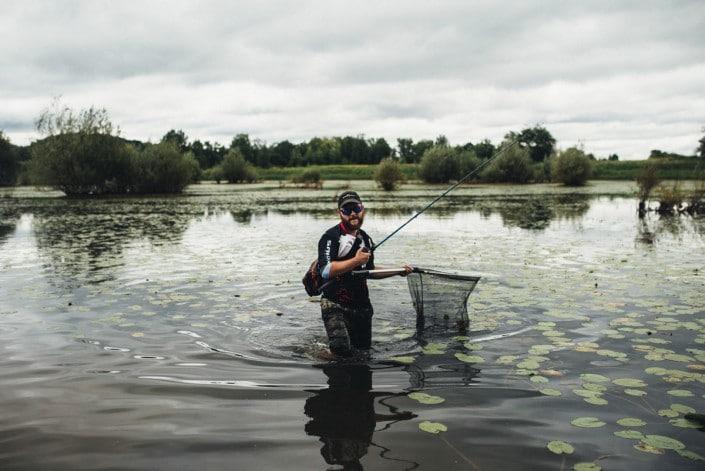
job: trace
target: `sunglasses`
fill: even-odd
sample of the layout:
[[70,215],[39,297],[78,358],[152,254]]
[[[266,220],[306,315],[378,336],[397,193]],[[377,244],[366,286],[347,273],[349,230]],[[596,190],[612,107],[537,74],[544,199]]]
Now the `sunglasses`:
[[340,208],[340,211],[343,215],[348,216],[355,212],[356,214],[360,214],[364,209],[363,205],[359,204],[360,205],[349,205],[342,208]]

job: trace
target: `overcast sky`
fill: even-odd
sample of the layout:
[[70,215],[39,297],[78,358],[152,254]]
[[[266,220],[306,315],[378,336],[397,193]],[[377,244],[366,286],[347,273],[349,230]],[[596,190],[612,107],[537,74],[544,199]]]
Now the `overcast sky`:
[[235,134],[244,132],[270,143],[286,139],[297,142],[316,136],[354,135],[383,136],[395,146],[397,137],[431,138],[444,133],[453,145],[488,138],[497,143],[507,132],[542,123],[563,148],[578,144],[601,157],[615,152],[622,158],[643,158],[654,148],[692,155],[705,125],[705,1],[458,1],[317,1],[193,2],[163,1],[26,1],[3,1],[0,16],[0,127],[14,144],[27,144],[38,137],[32,122],[56,95],[76,110],[93,105],[106,108],[126,138],[157,141],[171,128],[183,129],[190,138],[228,143]]

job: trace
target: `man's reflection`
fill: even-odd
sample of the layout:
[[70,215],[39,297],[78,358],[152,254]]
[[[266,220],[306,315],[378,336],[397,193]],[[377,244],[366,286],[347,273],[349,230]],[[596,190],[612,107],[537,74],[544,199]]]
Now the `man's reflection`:
[[304,412],[311,420],[304,426],[307,434],[320,437],[322,444],[321,453],[327,464],[342,465],[345,470],[363,470],[360,459],[367,454],[377,422],[407,420],[416,416],[408,411],[399,412],[393,407],[388,405],[390,414],[377,414],[375,410],[375,398],[386,397],[405,394],[372,392],[372,371],[367,364],[329,364],[322,368],[328,379],[329,388],[317,391],[306,402]]

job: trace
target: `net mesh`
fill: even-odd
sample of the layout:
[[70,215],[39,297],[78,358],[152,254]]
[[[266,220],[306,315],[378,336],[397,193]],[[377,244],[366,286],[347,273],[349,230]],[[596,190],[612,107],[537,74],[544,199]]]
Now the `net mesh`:
[[467,306],[467,300],[480,278],[476,276],[472,276],[453,274],[427,269],[415,268],[413,272],[407,276],[408,284],[413,304],[417,314],[417,332],[430,332],[443,331],[451,329],[462,332],[466,331],[469,325]]

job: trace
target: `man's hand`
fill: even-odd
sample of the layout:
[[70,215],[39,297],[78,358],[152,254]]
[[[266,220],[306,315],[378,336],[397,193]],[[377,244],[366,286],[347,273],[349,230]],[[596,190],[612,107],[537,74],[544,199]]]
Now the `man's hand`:
[[413,271],[413,266],[409,264],[404,264],[403,268],[406,270],[402,273],[400,273],[400,276],[405,277]]
[[354,257],[359,266],[366,264],[369,260],[371,253],[368,248],[360,248],[356,253],[355,257]]

